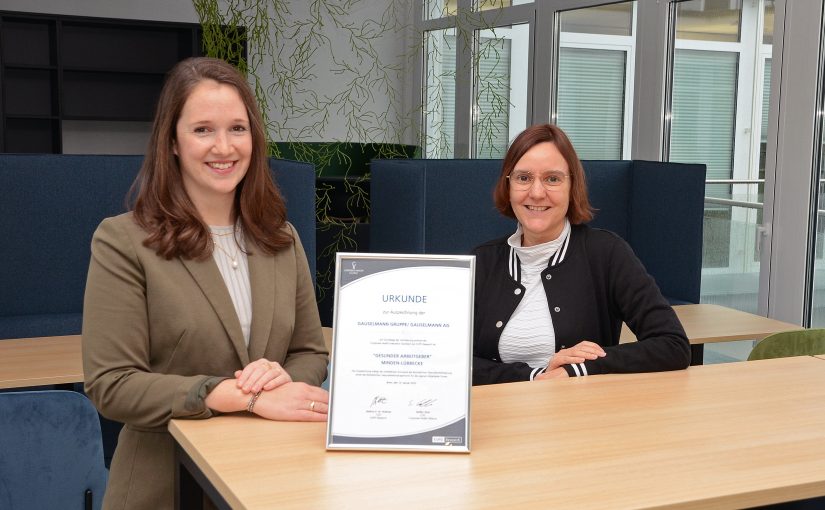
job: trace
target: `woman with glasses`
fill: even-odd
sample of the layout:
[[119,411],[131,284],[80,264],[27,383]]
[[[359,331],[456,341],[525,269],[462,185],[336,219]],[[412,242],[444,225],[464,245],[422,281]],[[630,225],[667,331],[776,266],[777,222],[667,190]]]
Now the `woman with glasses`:
[[[627,243],[611,232],[589,228],[585,223],[592,219],[583,168],[571,143],[562,130],[554,125],[535,125],[519,134],[508,149],[494,193],[494,202],[501,214],[518,220],[516,232],[509,237],[493,240],[474,249],[476,265],[473,384],[485,384],[614,373],[661,371],[683,369],[690,364],[690,346],[678,318]],[[636,334],[637,342],[619,345],[622,321]]]

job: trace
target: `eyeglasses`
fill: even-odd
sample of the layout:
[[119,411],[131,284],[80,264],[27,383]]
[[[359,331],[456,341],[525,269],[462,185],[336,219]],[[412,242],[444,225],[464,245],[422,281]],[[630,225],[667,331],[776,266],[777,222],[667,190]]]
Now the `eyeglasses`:
[[[507,176],[512,187],[517,190],[522,191],[530,189],[534,183],[535,177],[532,173],[524,171],[516,171]],[[543,175],[541,179],[541,183],[544,188],[548,190],[554,190],[563,184],[570,175],[558,171],[554,171]]]

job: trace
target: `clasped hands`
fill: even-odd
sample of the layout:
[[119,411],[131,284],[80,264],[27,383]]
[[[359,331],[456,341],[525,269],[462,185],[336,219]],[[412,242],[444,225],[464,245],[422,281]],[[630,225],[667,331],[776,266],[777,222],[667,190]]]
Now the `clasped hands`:
[[247,401],[260,391],[260,395],[255,400],[252,412],[267,419],[286,421],[323,421],[327,420],[328,404],[328,392],[324,389],[300,382],[293,382],[291,377],[279,363],[262,358],[250,363],[241,370],[235,371],[234,387],[243,394]]
[[563,365],[578,363],[582,363],[587,360],[592,360],[606,356],[606,353],[600,345],[590,341],[583,341],[570,348],[562,349],[555,353],[547,367],[543,373],[536,376],[533,380],[542,380],[556,378],[564,378],[569,376]]

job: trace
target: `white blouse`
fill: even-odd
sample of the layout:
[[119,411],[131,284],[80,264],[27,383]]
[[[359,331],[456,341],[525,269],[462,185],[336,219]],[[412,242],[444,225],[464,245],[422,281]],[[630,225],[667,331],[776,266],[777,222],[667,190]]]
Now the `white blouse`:
[[211,236],[214,243],[213,257],[227,287],[240,323],[246,345],[249,345],[251,326],[251,292],[247,254],[242,230],[233,226],[210,226]]
[[511,250],[513,276],[525,287],[524,295],[512,315],[501,335],[499,342],[499,351],[502,361],[509,363],[516,362],[524,362],[535,369],[531,375],[531,380],[538,371],[546,367],[555,352],[555,335],[546,294],[541,279],[541,274],[550,264],[554,265],[561,261],[566,253],[567,243],[571,228],[569,222],[565,219],[565,225],[559,237],[549,242],[529,247],[521,247],[522,229],[520,224],[516,231],[508,240]]

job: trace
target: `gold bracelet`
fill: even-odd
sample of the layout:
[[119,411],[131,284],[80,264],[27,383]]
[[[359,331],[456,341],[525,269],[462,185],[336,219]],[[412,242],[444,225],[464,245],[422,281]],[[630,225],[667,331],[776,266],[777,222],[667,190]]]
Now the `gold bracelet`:
[[262,392],[262,390],[256,393],[251,397],[247,406],[247,411],[251,413],[253,412],[253,409],[255,404],[257,400],[260,396]]

